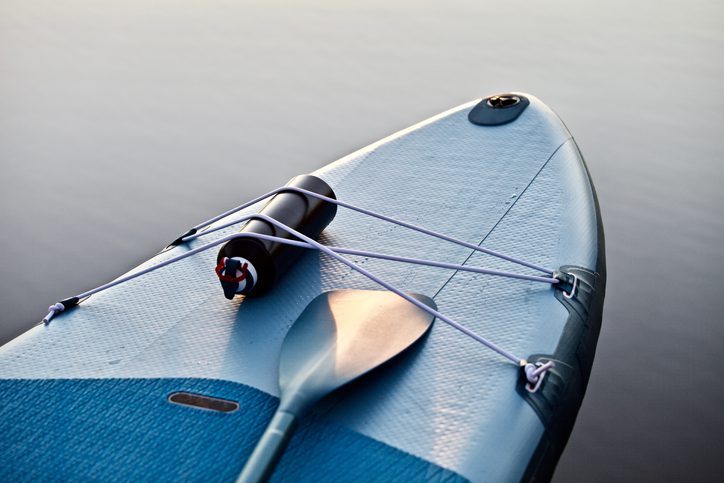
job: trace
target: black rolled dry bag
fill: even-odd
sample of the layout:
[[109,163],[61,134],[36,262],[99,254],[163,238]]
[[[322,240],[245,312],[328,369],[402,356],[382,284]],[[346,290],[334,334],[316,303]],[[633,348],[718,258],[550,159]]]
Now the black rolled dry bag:
[[[223,245],[218,254],[216,271],[227,299],[231,299],[238,294],[253,296],[262,294],[270,289],[307,248],[300,247],[248,237],[242,237],[230,241]],[[270,199],[260,212],[312,238],[316,239],[333,219],[336,213],[337,205],[300,192],[288,191],[281,191]],[[334,192],[326,182],[312,175],[301,175],[292,179],[286,186],[301,188],[336,200]],[[255,233],[296,240],[296,237],[264,220],[252,219],[242,228],[241,233]]]

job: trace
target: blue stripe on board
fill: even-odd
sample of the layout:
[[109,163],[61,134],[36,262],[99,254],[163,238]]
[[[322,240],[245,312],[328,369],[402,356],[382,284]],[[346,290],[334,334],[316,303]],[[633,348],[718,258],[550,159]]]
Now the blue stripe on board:
[[[225,381],[201,379],[100,379],[32,380],[0,380],[0,481],[55,480],[150,481],[182,480],[189,481],[232,481],[237,476],[277,405],[277,399],[252,387]],[[464,481],[457,474],[343,427],[325,422],[313,415],[303,421],[272,477],[272,481],[318,482],[323,481],[425,481],[450,482]],[[167,400],[168,394],[185,391],[238,401],[241,409],[231,413],[220,413],[171,404]]]

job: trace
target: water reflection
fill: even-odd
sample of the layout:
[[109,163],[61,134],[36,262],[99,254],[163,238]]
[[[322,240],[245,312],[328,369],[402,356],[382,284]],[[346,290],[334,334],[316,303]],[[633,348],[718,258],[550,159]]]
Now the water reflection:
[[722,354],[724,301],[717,281],[724,267],[724,200],[722,163],[724,7],[720,2],[554,2],[493,4],[479,1],[342,4],[325,2],[182,2],[171,5],[121,1],[112,6],[79,0],[64,3],[5,1],[0,7],[0,200],[0,289],[2,341],[10,338],[38,321],[49,303],[97,285],[144,260],[187,227],[421,119],[475,97],[503,90],[526,90],[540,97],[564,118],[588,160],[601,202],[607,237],[609,279],[604,325],[587,399],[557,474],[557,481],[713,480],[722,452],[724,394],[713,363]]

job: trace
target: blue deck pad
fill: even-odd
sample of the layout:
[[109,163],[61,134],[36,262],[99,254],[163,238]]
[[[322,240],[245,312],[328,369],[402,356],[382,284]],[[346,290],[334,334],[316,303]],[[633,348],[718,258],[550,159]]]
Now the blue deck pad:
[[[54,380],[0,380],[0,394],[14,394],[0,403],[0,481],[70,481],[81,480],[114,481],[234,481],[276,408],[277,399],[251,387],[225,381],[201,379],[58,379]],[[337,425],[325,423],[313,415],[303,420],[273,476],[271,481],[320,482],[348,481],[352,474],[357,481],[428,481],[453,483],[464,479],[450,471]],[[241,409],[231,413],[223,413],[169,404],[167,396],[176,391],[186,391],[238,401]]]

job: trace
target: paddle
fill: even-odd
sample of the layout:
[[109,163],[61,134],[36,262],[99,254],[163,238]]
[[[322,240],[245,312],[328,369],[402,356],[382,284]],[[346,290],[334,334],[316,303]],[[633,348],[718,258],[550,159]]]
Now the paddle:
[[[282,345],[279,369],[280,405],[236,482],[253,483],[267,480],[297,425],[297,420],[324,396],[389,360],[416,342],[431,326],[434,317],[395,294],[385,291],[339,290],[321,294],[309,304],[291,327]],[[423,295],[409,294],[432,308],[436,308],[432,299]]]

